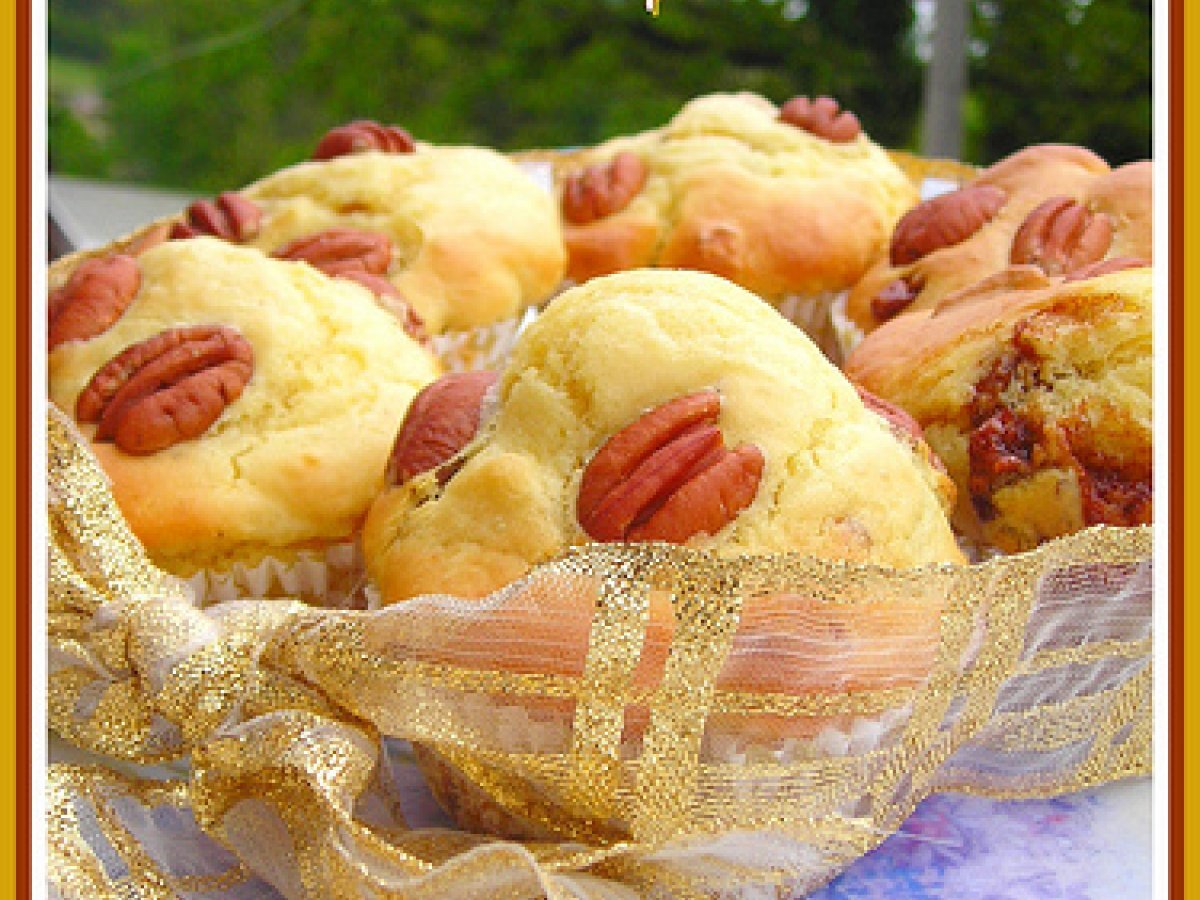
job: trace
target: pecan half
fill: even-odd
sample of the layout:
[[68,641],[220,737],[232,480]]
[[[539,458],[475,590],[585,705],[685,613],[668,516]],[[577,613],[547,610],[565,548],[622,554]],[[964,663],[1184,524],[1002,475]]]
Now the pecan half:
[[385,126],[373,120],[359,119],[336,127],[327,132],[318,143],[312,156],[313,160],[323,161],[345,155],[374,150],[398,154],[415,152],[416,146],[410,132],[398,126]]
[[81,262],[72,273],[65,285],[50,293],[48,300],[48,351],[67,341],[86,340],[105,332],[121,317],[139,290],[141,281],[140,271],[134,257],[124,254],[90,258]]
[[295,261],[304,261],[332,277],[349,277],[355,273],[382,275],[386,273],[391,263],[392,247],[389,237],[385,234],[344,228],[325,231],[299,238],[275,250],[272,255],[277,258]]
[[163,222],[149,228],[130,240],[121,248],[121,252],[127,255],[136,257],[170,239],[174,225]]
[[75,415],[80,422],[96,422],[95,440],[114,441],[121,450],[132,455],[147,455],[202,435],[231,403],[238,398],[253,372],[253,348],[240,333],[230,327],[205,325],[167,330],[124,350],[98,370],[78,397]]
[[893,266],[909,264],[936,250],[959,243],[974,234],[997,214],[1007,200],[1005,193],[992,185],[970,185],[923,202],[904,215],[895,226],[890,247],[890,259]]
[[872,298],[870,305],[872,314],[877,321],[885,321],[897,315],[912,304],[918,296],[923,286],[919,278],[910,274],[895,279],[884,286],[876,296]]
[[720,397],[713,390],[674,399],[648,412],[612,436],[594,456],[582,474],[576,505],[577,517],[583,530],[596,541],[665,541],[683,543],[696,534],[714,534],[731,522],[755,498],[765,462],[758,447],[744,444],[729,452],[715,423],[720,412]]
[[826,96],[820,96],[811,100],[806,96],[797,96],[786,102],[781,108],[779,114],[780,120],[791,125],[802,128],[813,134],[835,143],[852,142],[861,132],[861,127],[858,119],[853,112],[842,110],[836,99]]
[[396,316],[409,336],[419,343],[426,344],[430,338],[423,319],[411,306],[392,282],[384,276],[372,274],[366,271],[347,271],[338,276],[354,281],[367,288],[380,300],[382,305]]
[[1010,261],[1015,264],[1030,264],[1039,266],[1049,275],[1062,275],[1101,260],[1109,249],[1112,239],[1112,222],[1104,213],[1093,213],[1082,204],[1068,197],[1052,197],[1042,203],[1029,214],[1014,236],[1010,253]]
[[923,440],[923,432],[917,420],[900,407],[880,397],[858,385],[854,384],[856,390],[865,407],[885,420],[894,434],[902,439],[910,442]]
[[1072,271],[1065,277],[1064,281],[1069,282],[1083,280],[1133,268],[1149,267],[1152,263],[1148,260],[1138,257],[1115,257],[1111,259],[1099,261]]
[[[479,427],[483,397],[496,381],[497,373],[481,370],[446,375],[426,386],[413,398],[394,443],[385,474],[387,485],[402,485],[417,475],[446,464],[473,438]],[[443,483],[450,478],[450,471],[441,478]]]
[[594,165],[568,177],[564,185],[562,199],[563,214],[568,222],[582,225],[614,214],[625,208],[643,187],[648,174],[647,166],[638,155],[629,151],[621,151],[608,163]]
[[901,407],[874,394],[858,385],[853,384],[865,407],[883,419],[888,425],[893,435],[924,457],[935,469],[943,473],[947,471],[941,459],[925,442],[923,430],[917,420]]
[[208,234],[238,244],[254,237],[258,232],[262,216],[261,210],[255,202],[235,192],[222,192],[214,201],[205,199],[192,203],[185,212],[186,221],[174,223],[170,233],[171,239],[184,239]]

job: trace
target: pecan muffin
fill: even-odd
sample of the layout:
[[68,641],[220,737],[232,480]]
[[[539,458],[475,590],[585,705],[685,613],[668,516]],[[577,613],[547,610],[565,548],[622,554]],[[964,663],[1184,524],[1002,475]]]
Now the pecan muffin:
[[855,117],[830,98],[794,98],[780,107],[760,96],[745,93],[708,95],[690,101],[662,128],[614,139],[572,155],[557,168],[569,278],[579,283],[597,275],[646,266],[703,270],[722,276],[766,298],[828,349],[832,338],[827,317],[832,297],[854,285],[881,252],[896,220],[919,200],[914,185],[883,150],[866,136]]
[[414,311],[428,333],[469,330],[512,318],[551,296],[562,280],[566,259],[557,215],[550,194],[505,156],[484,148],[419,145],[399,129],[359,121],[333,130],[320,141],[312,159],[274,173],[245,188],[194,204],[172,233],[177,239],[203,233],[252,246],[272,255],[310,263],[328,274],[361,282],[404,319]]
[[594,279],[558,297],[520,337],[507,366],[492,387],[485,375],[439,383],[417,402],[395,445],[387,490],[373,504],[362,535],[368,568],[387,603],[429,591],[482,597],[571,546],[594,541],[669,541],[728,555],[787,551],[901,567],[961,560],[937,486],[946,478],[871,408],[805,335],[758,298],[721,278],[694,272],[645,270]]
[[953,523],[978,542],[1007,551],[1019,551],[1093,524],[1140,525],[1152,520],[1152,275],[1148,266],[1096,275],[1087,270],[1052,278],[1033,265],[1012,268],[944,300],[938,307],[897,317],[868,335],[847,361],[847,376],[910,412],[922,424],[928,442],[944,461],[959,490]]
[[[899,590],[870,594],[865,590],[846,603],[798,592],[757,594],[744,600],[727,652],[711,652],[713,628],[697,627],[698,604],[675,604],[667,591],[649,590],[644,611],[623,604],[625,590],[603,591],[597,578],[542,569],[512,588],[470,605],[447,597],[422,598],[423,612],[436,603],[444,613],[444,628],[414,641],[412,627],[393,633],[387,622],[404,620],[405,607],[392,607],[366,640],[369,651],[396,654],[396,648],[430,666],[544,677],[551,683],[572,679],[581,687],[600,664],[606,674],[604,693],[624,691],[617,739],[603,751],[620,781],[616,797],[636,795],[636,760],[646,758],[653,714],[659,721],[688,715],[689,702],[707,694],[690,678],[686,698],[678,681],[678,660],[707,655],[713,672],[712,707],[687,751],[706,764],[733,764],[745,776],[747,763],[846,762],[844,757],[888,750],[903,737],[915,706],[910,699],[927,680],[940,646],[940,614],[946,591]],[[547,785],[545,779],[505,770],[496,773],[522,797],[537,796],[539,803],[502,804],[481,788],[492,759],[453,742],[412,745],[419,765],[437,801],[465,829],[517,838],[553,838],[545,818],[560,826],[579,821],[580,803]],[[597,719],[582,707],[591,692],[542,696],[493,690],[454,705],[456,717],[490,748],[521,755],[569,754],[597,729]],[[604,654],[596,654],[595,623],[601,617],[645,624],[642,641],[609,640]],[[604,827],[612,840],[630,836],[628,806],[615,797],[600,816],[589,816],[585,827]],[[882,708],[866,709],[847,698],[856,695],[884,699]],[[781,712],[785,699],[804,700],[804,714]],[[472,778],[459,768],[464,758],[471,763]],[[526,817],[531,807],[544,815]]]
[[111,254],[71,260],[51,271],[48,382],[51,400],[75,416],[112,483],[113,493],[132,529],[158,565],[194,581],[208,598],[250,594],[299,594],[314,600],[346,593],[361,576],[353,541],[371,499],[382,486],[383,471],[398,423],[415,393],[439,374],[437,363],[360,284],[208,236],[159,244],[137,255]]
[[1066,145],[1039,145],[1020,150],[982,172],[979,177],[957,191],[928,200],[907,213],[897,224],[887,251],[849,293],[843,314],[849,321],[847,342],[852,343],[902,312],[934,308],[944,298],[1012,265],[1035,265],[1051,277],[1106,263],[1106,268],[1148,264],[1152,257],[1152,163],[1143,160],[1112,169],[1100,157],[1081,147]]

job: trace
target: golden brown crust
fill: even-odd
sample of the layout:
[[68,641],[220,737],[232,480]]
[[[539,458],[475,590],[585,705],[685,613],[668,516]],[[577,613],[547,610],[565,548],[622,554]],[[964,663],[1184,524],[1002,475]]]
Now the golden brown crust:
[[705,176],[687,180],[679,204],[679,217],[662,247],[655,264],[665,267],[695,269],[720,275],[764,297],[779,298],[789,294],[816,295],[852,284],[873,258],[878,235],[888,231],[886,213],[848,182],[826,184],[816,191],[790,191],[744,170],[712,168]]
[[1153,247],[1152,227],[1153,223],[1153,163],[1149,161],[1137,161],[1120,166],[1104,177],[1095,179],[1087,188],[1084,201],[1089,209],[1107,214],[1112,220],[1114,225],[1112,246],[1106,258],[1135,257],[1152,261]]
[[[869,333],[895,314],[932,308],[948,296],[1010,266],[1013,239],[1028,215],[1040,204],[1053,196],[1074,199],[1091,212],[1105,214],[1112,220],[1112,242],[1102,259],[1130,256],[1151,260],[1151,163],[1132,163],[1114,170],[1091,151],[1072,145],[1037,145],[1015,153],[982,172],[970,185],[990,185],[1004,192],[1007,200],[997,214],[966,240],[936,250],[912,262],[896,266],[885,256],[880,257],[850,292],[845,315],[863,332]],[[876,297],[899,280],[914,287],[915,299],[901,309],[891,309],[880,315],[880,304],[872,305]]]
[[563,278],[566,255],[553,199],[512,161],[491,150],[472,147],[435,147],[420,145],[415,153],[395,154],[367,152],[299,164],[272,174],[242,192],[262,207],[264,220],[251,245],[270,253],[292,240],[332,228],[352,228],[386,234],[395,248],[389,277],[402,296],[415,308],[431,333],[476,328],[509,318],[549,298]]
[[598,220],[585,226],[563,222],[563,236],[568,255],[567,277],[577,284],[597,276],[651,266],[654,261],[661,237],[661,224],[652,203],[636,201],[617,215]]
[[[48,385],[51,399],[68,412],[96,371],[125,348],[172,328],[191,325],[229,325],[253,346],[254,372],[241,394],[203,434],[147,456],[134,457],[105,442],[92,444],[130,526],[157,562],[178,573],[301,547],[321,547],[352,536],[381,482],[394,431],[416,390],[436,375],[437,364],[365,290],[349,280],[328,278],[307,265],[270,259],[255,250],[207,237],[159,244],[137,256],[142,286],[123,316],[109,330],[93,339],[62,344],[48,356]],[[51,279],[62,279],[79,256],[56,266]],[[84,425],[81,430],[91,439],[94,426]]]
[[697,391],[716,390],[722,398],[717,425],[727,446],[756,445],[765,461],[754,500],[715,534],[696,534],[687,544],[725,555],[790,551],[904,567],[962,559],[945,519],[932,466],[864,405],[855,391],[807,338],[758,298],[721,279],[695,272],[646,270],[595,279],[560,296],[522,336],[499,383],[495,411],[463,453],[455,475],[443,486],[424,476],[385,494],[373,505],[362,536],[368,566],[388,603],[429,591],[481,597],[534,565],[589,539],[576,514],[581,475],[600,446],[648,410]]
[[722,275],[777,304],[790,295],[816,295],[841,290],[855,282],[882,247],[895,219],[916,201],[916,189],[885,152],[863,135],[836,143],[780,120],[777,106],[751,94],[716,94],[692,100],[663,128],[610,141],[559,160],[556,169],[559,185],[585,169],[629,152],[639,155],[649,171],[645,185],[633,202],[614,214],[585,225],[564,225],[569,255],[568,276],[575,281],[641,266],[691,268]]
[[975,539],[1008,551],[1022,550],[1091,524],[1148,524],[1152,511],[1151,338],[1151,275],[1149,267],[1133,268],[1085,280],[1050,279],[1034,267],[1013,267],[943,301],[938,307],[900,316],[868,335],[846,362],[846,372],[852,379],[904,408],[919,421],[930,444],[946,464],[960,492],[954,524]]
[[[309,161],[280,170],[243,189],[238,195],[260,206],[262,219],[246,243],[269,254],[291,242],[334,228],[352,228],[386,235],[395,248],[387,276],[404,302],[395,311],[403,314],[405,304],[415,309],[428,333],[476,328],[514,317],[527,307],[545,302],[559,287],[566,271],[566,252],[554,199],[513,161],[489,149],[470,147],[434,147],[422,144],[414,154],[365,152],[323,161]],[[148,225],[100,250],[83,251],[58,260],[50,271],[50,288],[59,287],[80,260],[119,251],[135,255],[171,238],[172,230],[186,222],[185,212]],[[380,304],[391,309],[387,297]]]

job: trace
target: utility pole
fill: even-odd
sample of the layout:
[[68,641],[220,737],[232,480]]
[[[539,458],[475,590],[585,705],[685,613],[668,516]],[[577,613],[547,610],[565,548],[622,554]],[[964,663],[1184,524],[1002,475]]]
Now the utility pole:
[[967,82],[968,0],[934,0],[935,7],[931,57],[925,72],[923,104],[923,121],[921,152],[926,157],[961,159],[963,134],[962,111]]

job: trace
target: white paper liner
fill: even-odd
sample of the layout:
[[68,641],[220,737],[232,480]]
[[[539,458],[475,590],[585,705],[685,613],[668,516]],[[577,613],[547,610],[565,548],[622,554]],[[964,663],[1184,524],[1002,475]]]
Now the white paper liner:
[[946,178],[927,176],[921,180],[919,191],[921,200],[926,201],[957,190],[962,186],[962,182]]
[[555,192],[555,184],[554,167],[551,162],[544,160],[518,160],[517,165],[534,183],[541,187],[549,194],[553,196]]
[[238,562],[226,570],[202,569],[184,579],[191,589],[198,605],[205,607],[236,599],[290,598],[329,608],[366,608],[365,567],[358,541],[342,541],[321,550],[301,550],[289,561],[268,555],[254,565]]
[[448,372],[461,372],[485,369],[498,370],[502,368],[511,353],[518,337],[539,315],[539,307],[527,307],[520,316],[471,330],[458,332],[449,332],[433,336],[430,342],[431,349],[436,357],[442,362]]
[[[870,717],[855,717],[844,728],[826,724],[814,737],[780,737],[768,743],[741,735],[736,728],[712,723],[706,728],[700,749],[701,761],[711,764],[786,764],[863,754],[881,748],[900,734],[912,713],[911,705],[905,704]],[[430,790],[441,807],[465,830],[524,839],[543,839],[551,836],[537,825],[503,809],[434,747],[413,743],[412,752]],[[547,712],[533,713],[528,708],[509,705],[498,697],[459,695],[456,710],[464,727],[489,736],[489,746],[504,748],[504,752],[534,755],[569,753],[573,729],[569,716]],[[623,741],[619,752],[622,759],[635,759],[640,751],[639,741]],[[745,789],[754,790],[753,774],[748,772]]]
[[787,294],[777,305],[778,311],[787,319],[805,332],[825,355],[836,365],[840,367],[843,360],[841,347],[832,321],[831,310],[840,297],[844,301],[846,291],[841,292],[829,292],[812,295]]
[[841,367],[856,347],[865,337],[865,333],[847,314],[847,307],[849,292],[844,292],[835,299],[830,308],[830,323],[837,349],[837,357],[834,361]]

